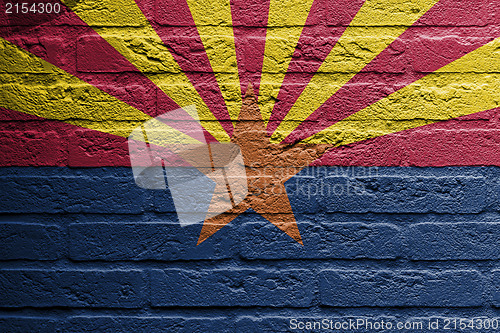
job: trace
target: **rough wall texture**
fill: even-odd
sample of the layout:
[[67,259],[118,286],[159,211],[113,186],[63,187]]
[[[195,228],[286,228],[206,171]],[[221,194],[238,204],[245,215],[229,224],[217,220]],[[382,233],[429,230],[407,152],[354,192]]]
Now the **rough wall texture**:
[[[179,227],[169,193],[139,189],[130,181],[131,173],[129,168],[71,169],[29,167],[25,168],[2,168],[0,176],[3,185],[0,208],[3,214],[0,226],[2,265],[0,272],[0,326],[3,332],[131,332],[238,332],[286,332],[292,318],[344,320],[353,316],[396,321],[416,320],[424,322],[431,317],[498,317],[500,301],[498,261],[500,257],[499,185],[500,171],[496,168],[457,167],[443,168],[379,168],[377,174],[362,176],[362,168],[317,169],[332,174],[331,178],[313,178],[301,173],[286,184],[304,243],[303,247],[257,214],[245,213],[197,247],[200,226]],[[306,197],[309,190],[348,182],[360,183],[366,187],[366,193],[348,195],[344,193]]]
[[[382,10],[384,19],[350,29],[364,31],[362,40],[339,39],[365,1],[289,1],[281,11],[265,0],[231,1],[232,16],[224,16],[223,1],[143,0],[136,1],[147,20],[138,20],[130,1],[64,1],[75,13],[63,6],[61,15],[6,15],[1,8],[0,118],[0,332],[295,332],[290,320],[347,322],[353,320],[423,323],[423,329],[406,329],[410,332],[443,331],[446,318],[500,318],[500,95],[481,94],[474,100],[467,93],[478,87],[499,87],[499,45],[495,43],[491,58],[471,59],[478,67],[449,68],[431,77],[435,85],[420,88],[380,108],[400,108],[404,113],[379,126],[380,119],[358,119],[347,125],[349,135],[326,132],[318,141],[354,143],[336,148],[284,184],[304,243],[300,245],[257,213],[246,212],[196,247],[202,225],[180,228],[169,191],[144,190],[134,185],[125,132],[148,118],[175,109],[184,100],[199,95],[201,116],[214,140],[228,139],[248,83],[254,84],[270,134],[281,124],[307,119],[288,137],[291,143],[324,129],[500,37],[500,14],[498,1],[441,0],[437,1],[367,1],[375,13]],[[297,105],[318,104],[318,113],[285,117],[316,72],[315,84],[320,87]],[[340,84],[334,97],[319,103],[333,75]],[[320,67],[335,44],[336,66]],[[313,3],[308,15],[300,19],[303,3]],[[462,114],[452,112],[480,105],[485,108]],[[478,328],[455,329],[452,320],[449,331],[478,332]],[[235,52],[221,57],[217,50],[229,50],[234,43]],[[264,57],[265,37],[274,48]],[[427,324],[439,319],[440,330],[429,329]],[[432,9],[422,18],[420,11],[415,5]],[[428,103],[436,106],[427,113],[420,107]],[[383,331],[362,326],[356,332]],[[371,134],[370,124],[385,135]],[[239,75],[240,85],[232,84],[235,75]],[[232,25],[234,38],[226,38]],[[154,38],[149,35],[151,28],[159,34]],[[222,125],[212,125],[216,116]]]

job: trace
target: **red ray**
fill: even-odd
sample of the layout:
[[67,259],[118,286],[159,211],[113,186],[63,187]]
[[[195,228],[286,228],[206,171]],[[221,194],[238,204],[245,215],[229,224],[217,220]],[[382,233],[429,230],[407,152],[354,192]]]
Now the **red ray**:
[[260,84],[261,74],[264,56],[265,48],[266,29],[267,25],[270,0],[231,0],[232,17],[234,28],[235,45],[242,96],[246,92],[245,90],[249,83],[253,85],[256,96],[258,96],[258,91]]
[[396,133],[387,135],[332,149],[311,165],[317,166],[322,165],[357,166],[408,166],[431,167],[454,166],[500,166],[500,108],[481,112]]

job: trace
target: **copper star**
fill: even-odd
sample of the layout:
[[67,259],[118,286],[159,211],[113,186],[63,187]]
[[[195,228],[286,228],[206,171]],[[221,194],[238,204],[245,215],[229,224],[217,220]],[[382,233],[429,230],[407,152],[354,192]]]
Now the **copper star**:
[[251,208],[299,243],[303,244],[284,184],[289,179],[320,157],[334,145],[328,144],[317,145],[311,144],[271,144],[251,85],[249,86],[243,100],[242,107],[238,120],[235,124],[233,135],[231,141],[240,147],[245,165],[248,183],[248,194],[243,201],[224,213],[205,220],[198,241],[198,245],[229,223],[239,215]]

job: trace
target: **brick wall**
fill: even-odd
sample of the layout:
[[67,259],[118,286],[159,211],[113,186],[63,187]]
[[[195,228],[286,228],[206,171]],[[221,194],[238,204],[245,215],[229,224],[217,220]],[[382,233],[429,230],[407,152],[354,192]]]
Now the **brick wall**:
[[[346,321],[353,318],[399,322],[415,322],[449,318],[500,317],[500,177],[499,142],[500,118],[498,109],[336,149],[316,163],[321,166],[304,170],[285,184],[305,246],[300,245],[256,213],[246,212],[197,247],[201,224],[180,228],[169,191],[143,190],[134,184],[125,138],[56,121],[70,119],[99,123],[91,114],[112,100],[97,98],[75,82],[60,82],[58,74],[32,64],[0,72],[0,83],[4,88],[17,79],[34,95],[44,86],[61,99],[89,109],[86,115],[56,109],[48,119],[1,108],[0,116],[0,332],[293,332],[290,319]],[[89,27],[65,10],[60,16],[46,17],[38,28],[22,17],[9,18],[0,16],[1,36],[26,50],[153,117],[174,108],[171,100]],[[446,63],[446,58],[469,52],[500,34],[498,3],[494,1],[460,1],[413,26],[378,63],[344,90],[345,112],[364,103],[370,103]],[[139,0],[140,7],[153,26],[170,44],[188,76],[204,91],[210,91],[214,80],[201,43],[194,35],[190,16],[172,14],[182,1]],[[350,21],[362,2],[350,1],[340,8],[332,1],[316,1],[314,19],[308,20],[311,45],[301,44],[295,55],[296,76],[315,73],[324,48],[332,45]],[[140,61],[143,71],[153,75],[176,75],[161,63],[161,46],[128,37],[145,25],[118,15],[96,25],[111,28],[110,33],[123,33],[123,47]],[[266,17],[259,16],[265,1],[233,1],[238,11],[256,13],[235,21],[237,42],[251,50],[262,50]],[[255,82],[261,71],[250,51],[237,53],[241,82]],[[482,77],[499,75],[472,71],[448,74],[464,84],[480,82]],[[394,11],[391,19],[397,27],[403,15],[415,15],[410,5]],[[446,101],[454,87],[439,87],[434,96],[435,103]],[[358,57],[367,50],[348,45]],[[382,27],[370,26],[376,40]],[[347,74],[356,57],[344,67]],[[119,122],[131,121],[122,113]],[[287,89],[294,93],[293,79]]]
[[72,332],[93,331],[111,332],[137,330],[142,332],[169,331],[203,332],[287,331],[290,319],[315,320],[322,318],[344,320],[351,317],[386,318],[391,321],[454,317],[497,317],[500,305],[498,261],[500,257],[499,184],[500,169],[467,167],[431,168],[378,168],[378,174],[367,177],[352,174],[352,168],[336,168],[334,179],[300,174],[287,183],[289,192],[311,189],[310,182],[347,181],[365,183],[363,194],[316,197],[317,202],[303,201],[301,196],[290,195],[304,243],[302,247],[257,214],[245,213],[199,246],[195,246],[201,226],[179,227],[168,192],[141,190],[131,182],[131,171],[127,168],[100,169],[20,168],[8,167],[0,170],[3,189],[0,198],[2,217],[0,227],[2,266],[0,272],[0,326],[5,332],[52,331]]

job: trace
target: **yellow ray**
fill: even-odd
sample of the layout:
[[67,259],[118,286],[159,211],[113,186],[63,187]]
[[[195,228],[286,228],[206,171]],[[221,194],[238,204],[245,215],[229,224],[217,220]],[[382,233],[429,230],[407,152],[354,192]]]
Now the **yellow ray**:
[[188,5],[211,65],[213,71],[219,86],[231,119],[237,121],[241,107],[242,99],[238,71],[231,13],[230,0],[213,0],[209,3],[197,0],[187,0]]
[[202,125],[218,140],[226,143],[230,138],[200,96],[188,78],[183,72],[166,46],[133,0],[103,0],[99,1],[85,0],[80,1],[68,0],[62,1],[128,60],[142,72],[181,107],[195,105]]
[[398,91],[303,141],[310,143],[318,143],[333,142],[340,146],[437,122],[496,108],[500,107],[500,38],[485,45]]
[[263,119],[266,124],[269,120],[278,94],[302,31],[312,5],[313,0],[271,0],[270,5],[268,19],[268,26],[266,36],[265,49],[258,100]]
[[276,130],[271,139],[274,142],[280,142],[296,128],[300,122],[304,120],[323,104],[345,84],[368,64],[390,44],[435,4],[439,0],[417,0],[413,1],[399,0],[367,0],[360,9],[349,26],[336,44],[291,109]]
[[[124,137],[128,137],[133,130],[152,117],[66,72],[0,37],[0,106],[4,108],[49,119],[56,120],[86,128]],[[198,143],[200,142],[183,133],[163,124],[162,129],[171,137],[182,143]]]

